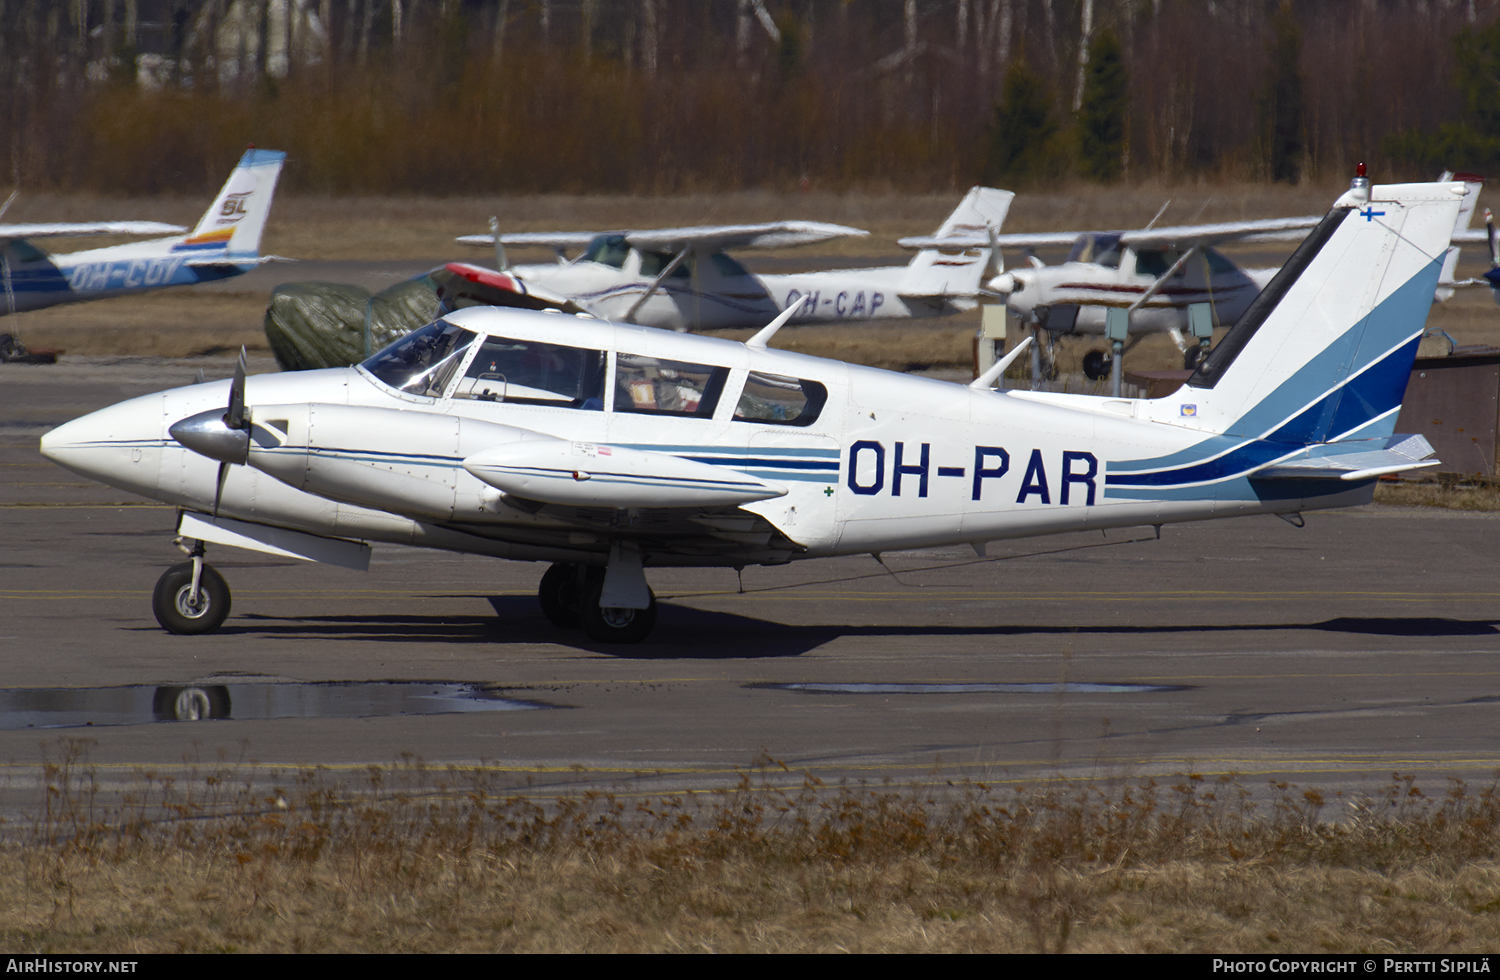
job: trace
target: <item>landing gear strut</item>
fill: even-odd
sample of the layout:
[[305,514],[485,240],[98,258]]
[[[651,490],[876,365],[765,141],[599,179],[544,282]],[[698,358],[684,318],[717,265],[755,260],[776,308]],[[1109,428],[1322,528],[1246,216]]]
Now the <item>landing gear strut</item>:
[[603,605],[607,570],[596,566],[582,566],[570,563],[555,563],[543,576],[537,593],[544,615],[557,627],[567,629],[581,626],[592,640],[602,643],[635,643],[644,639],[654,628],[657,615],[657,604],[654,594],[646,589],[649,604],[641,609]]
[[158,579],[153,596],[153,611],[159,624],[165,629],[175,634],[192,635],[212,632],[222,624],[230,612],[231,596],[227,584],[217,571],[203,562],[204,546],[200,540],[190,552],[192,560],[172,567]]

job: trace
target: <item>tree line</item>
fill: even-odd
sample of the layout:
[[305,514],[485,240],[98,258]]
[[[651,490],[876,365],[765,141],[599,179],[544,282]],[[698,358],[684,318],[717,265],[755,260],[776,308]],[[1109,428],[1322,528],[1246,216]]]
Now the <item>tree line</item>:
[[290,151],[289,188],[336,194],[606,192],[642,193],[791,188],[945,191],[981,181],[1016,187],[1067,180],[1234,179],[1293,181],[1345,174],[1361,159],[1385,176],[1418,177],[1439,166],[1480,171],[1500,163],[1500,0],[0,0],[0,166],[22,187],[134,194],[211,188],[245,142]]

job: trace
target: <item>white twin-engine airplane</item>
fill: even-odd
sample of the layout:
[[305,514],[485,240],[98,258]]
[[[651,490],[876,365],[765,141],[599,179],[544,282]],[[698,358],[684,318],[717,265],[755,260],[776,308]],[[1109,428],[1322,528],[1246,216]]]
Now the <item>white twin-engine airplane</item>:
[[[1213,328],[1233,325],[1278,272],[1277,268],[1243,269],[1213,247],[1227,243],[1250,244],[1301,240],[1321,219],[1312,216],[1102,232],[1023,233],[996,235],[970,233],[901,239],[898,244],[909,249],[1019,248],[1072,247],[1065,262],[1048,267],[1031,253],[1028,266],[1001,272],[986,282],[987,289],[1001,296],[1009,312],[1036,333],[1045,333],[1049,347],[1060,335],[1105,335],[1108,310],[1128,309],[1129,345],[1152,333],[1169,333],[1184,356],[1184,366],[1192,370],[1204,354]],[[1452,234],[1452,242],[1483,241],[1484,232],[1468,228],[1483,178],[1446,174],[1439,181],[1451,178],[1464,182],[1466,191]],[[1460,248],[1447,249],[1437,298],[1445,300],[1452,295],[1453,279]],[[1083,369],[1091,379],[1109,372],[1109,357],[1097,349],[1084,356]],[[1209,315],[1193,325],[1191,310],[1197,304]],[[1041,373],[1041,344],[1032,350],[1034,368]]]
[[[936,317],[974,308],[992,255],[984,240],[987,230],[1001,227],[1014,195],[1008,191],[974,187],[935,234],[938,239],[977,233],[982,243],[949,255],[925,249],[904,267],[837,270],[783,275],[752,275],[724,250],[740,248],[779,248],[869,234],[862,230],[835,224],[795,221],[753,225],[693,227],[637,231],[479,235],[458,238],[466,244],[497,245],[497,265],[535,291],[563,296],[599,318],[681,331],[762,326],[772,317],[804,300],[793,323]],[[503,247],[545,246],[557,250],[559,263],[509,266]],[[567,262],[564,250],[581,248],[583,253]]]
[[116,222],[29,224],[0,224],[0,273],[4,294],[0,304],[0,316],[60,304],[112,297],[146,290],[230,278],[277,257],[260,257],[259,246],[285,153],[251,148],[247,150],[221,191],[190,234],[64,254],[46,255],[29,241],[44,237],[102,234],[167,234],[184,231],[179,227],[152,222]]
[[767,342],[792,309],[744,343],[534,311],[475,307],[451,313],[354,367],[199,384],[134,399],[55,428],[41,440],[42,453],[72,471],[182,508],[178,533],[196,546],[156,584],[154,607],[165,629],[205,633],[221,624],[231,608],[228,586],[203,560],[205,541],[362,568],[374,543],[394,543],[553,563],[540,582],[541,610],[561,628],[579,624],[598,642],[637,642],[651,631],[657,613],[645,568],[675,566],[732,566],[968,543],[1072,531],[1271,513],[1300,526],[1302,511],[1367,503],[1381,474],[1437,465],[1424,438],[1394,435],[1394,426],[1464,190],[1460,182],[1371,186],[1362,176],[1344,193],[1182,389],[1154,401],[992,389],[1007,360],[966,386],[770,349]]

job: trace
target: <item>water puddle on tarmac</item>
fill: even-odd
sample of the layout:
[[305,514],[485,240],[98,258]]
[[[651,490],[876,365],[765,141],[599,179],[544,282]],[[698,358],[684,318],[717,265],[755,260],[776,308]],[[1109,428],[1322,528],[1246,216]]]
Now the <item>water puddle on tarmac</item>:
[[794,683],[758,683],[747,687],[824,694],[966,694],[975,693],[1042,694],[1074,693],[1091,694],[1121,694],[1173,692],[1190,689],[1184,685],[1160,685],[1125,683],[1050,682],[1042,683],[822,683],[798,682]]
[[191,721],[217,719],[262,720],[293,718],[358,718],[542,709],[558,707],[544,702],[507,698],[497,689],[483,684],[446,682],[394,682],[372,683],[317,682],[201,683],[178,686],[132,686],[73,689],[0,689],[0,730],[9,730],[145,724],[166,721]]

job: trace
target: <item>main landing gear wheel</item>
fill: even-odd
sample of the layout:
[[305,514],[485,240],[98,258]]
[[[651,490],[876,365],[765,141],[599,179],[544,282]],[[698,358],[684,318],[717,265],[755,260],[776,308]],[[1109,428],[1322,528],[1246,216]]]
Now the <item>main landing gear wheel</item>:
[[1082,369],[1088,379],[1098,381],[1111,371],[1111,359],[1101,350],[1095,349],[1087,352],[1082,359]]
[[604,574],[590,575],[579,609],[584,629],[591,639],[601,643],[636,643],[648,636],[654,628],[657,616],[657,603],[653,592],[648,609],[601,607],[600,602],[604,581]]
[[539,585],[538,596],[544,615],[554,625],[560,628],[575,628],[581,625],[580,604],[582,589],[580,582],[580,567],[571,563],[554,563],[544,574]]
[[158,581],[153,594],[153,611],[159,624],[165,629],[175,634],[192,635],[212,632],[222,624],[230,612],[231,596],[227,584],[218,572],[205,564],[202,569],[199,588],[196,595],[192,595],[193,562],[186,562],[170,568]]

